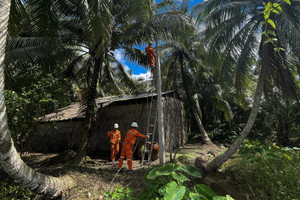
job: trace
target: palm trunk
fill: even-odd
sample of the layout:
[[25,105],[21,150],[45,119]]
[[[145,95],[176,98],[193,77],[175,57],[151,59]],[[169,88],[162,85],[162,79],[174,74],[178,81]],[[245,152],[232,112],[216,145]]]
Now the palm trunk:
[[263,35],[261,42],[259,52],[261,59],[261,69],[258,80],[257,85],[256,91],[254,97],[254,99],[250,115],[246,124],[239,136],[229,148],[229,149],[224,152],[224,154],[220,155],[215,158],[209,163],[206,166],[205,163],[201,162],[201,158],[196,160],[195,165],[200,171],[207,172],[215,171],[224,163],[238,150],[240,146],[249,134],[256,120],[257,115],[259,110],[260,103],[263,92],[265,80],[268,72],[271,68],[272,64],[272,58],[274,55],[274,46],[269,43],[263,46],[263,42],[267,39]]
[[182,77],[183,84],[189,103],[192,107],[192,111],[197,123],[199,129],[201,134],[202,139],[204,143],[212,143],[208,136],[206,131],[200,118],[199,113],[198,113],[195,105],[192,99],[191,99],[192,97],[189,91],[189,89],[187,83],[186,75],[185,75],[183,63],[182,58],[180,58],[181,75]]
[[238,150],[240,146],[251,131],[256,119],[259,109],[261,98],[263,91],[264,83],[266,75],[266,69],[262,67],[259,77],[253,103],[252,109],[247,122],[244,128],[237,139],[235,141],[229,148],[229,149],[222,154],[213,159],[207,166],[204,166],[206,172],[209,172],[214,171],[218,168],[224,163]]
[[65,190],[70,188],[75,185],[75,181],[69,176],[65,176],[58,178],[50,176],[45,175],[38,172],[27,166],[22,160],[16,150],[13,143],[8,126],[7,121],[4,92],[4,66],[3,66],[5,47],[10,6],[10,0],[2,0],[0,3],[0,17],[1,21],[0,28],[0,112],[1,110],[0,119],[0,162],[6,172],[17,182],[21,184],[22,186],[38,193],[42,193],[50,196],[55,197],[61,194]]
[[93,75],[90,87],[89,86],[89,91],[87,99],[86,115],[86,119],[84,122],[83,127],[84,127],[79,143],[75,158],[74,157],[73,165],[78,166],[86,155],[86,151],[89,137],[89,135],[92,131],[93,127],[92,124],[94,120],[95,112],[95,99],[97,91],[98,90],[96,90],[100,72],[101,72],[102,66],[102,60],[98,58],[95,61],[95,67],[93,73]]

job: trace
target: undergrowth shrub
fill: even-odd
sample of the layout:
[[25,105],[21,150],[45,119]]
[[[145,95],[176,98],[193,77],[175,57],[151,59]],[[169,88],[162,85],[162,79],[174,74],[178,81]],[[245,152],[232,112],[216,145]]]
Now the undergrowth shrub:
[[30,200],[39,199],[39,197],[38,196],[27,189],[24,189],[20,186],[14,183],[10,180],[9,179],[5,179],[0,181],[0,199],[3,200],[16,200],[20,199],[25,200]]
[[106,193],[106,195],[109,199],[122,200],[183,200],[181,199],[188,200],[234,200],[228,195],[225,197],[221,196],[217,196],[214,191],[207,186],[203,184],[197,184],[193,186],[191,185],[190,180],[188,176],[192,177],[201,178],[201,175],[198,170],[191,166],[187,165],[180,166],[179,164],[170,163],[163,166],[157,166],[153,168],[147,173],[145,175],[145,180],[148,183],[144,190],[138,194],[134,194],[132,189],[125,188],[121,187],[117,188],[114,192],[110,193]]
[[242,155],[243,159],[233,166],[229,170],[242,191],[249,193],[250,192],[254,199],[267,200],[298,200],[300,197],[300,152],[298,147],[290,148],[280,148],[275,145],[263,145],[258,142],[250,142],[247,140],[243,145],[239,153]]

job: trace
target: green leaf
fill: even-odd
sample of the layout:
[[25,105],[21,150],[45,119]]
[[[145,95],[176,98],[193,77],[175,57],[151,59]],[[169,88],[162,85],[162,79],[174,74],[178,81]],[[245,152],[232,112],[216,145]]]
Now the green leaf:
[[262,21],[258,24],[261,26],[262,26],[266,23],[265,19],[264,21]]
[[200,173],[195,167],[185,164],[184,165],[182,169],[183,171],[190,175],[195,177],[200,178],[202,177]]
[[291,4],[290,0],[284,0],[287,4],[291,5]]
[[160,170],[161,167],[159,166],[157,167],[156,167],[150,170],[147,175],[146,178],[147,179],[154,179],[160,175],[158,175],[155,173],[159,170]]
[[284,157],[291,161],[292,161],[292,158],[288,155],[284,153]]
[[173,163],[169,163],[169,164],[163,166],[158,170],[156,172],[157,175],[169,175],[173,172],[182,168],[178,165]]
[[231,195],[226,195],[226,197],[220,196],[216,196],[212,199],[215,200],[235,200],[231,197],[229,196]]
[[186,187],[185,186],[181,186],[177,185],[178,184],[174,181],[171,182],[166,185],[166,193],[164,197],[164,200],[181,200],[183,197],[185,193],[186,189]]
[[216,196],[215,192],[210,188],[207,186],[203,184],[196,184],[194,187],[194,188],[197,192],[205,197],[209,200],[213,200],[213,197]]
[[285,49],[283,48],[278,47],[276,48],[275,49],[276,52],[285,51]]
[[193,192],[189,193],[189,198],[190,196],[191,200],[209,200],[207,198],[202,195],[198,193],[194,193]]
[[178,174],[174,172],[171,174],[174,179],[182,183],[185,181],[189,181],[190,179],[185,176],[184,175],[180,173]]
[[300,150],[300,148],[296,147],[293,147],[293,150],[298,151]]
[[114,190],[118,192],[123,192],[124,187],[123,189],[123,187],[119,187]]
[[269,19],[267,21],[275,30],[276,26],[273,20]]
[[272,30],[267,30],[267,33],[272,35],[275,36],[276,36],[276,33]]
[[264,12],[264,16],[265,20],[269,19],[269,18],[271,11],[272,4],[269,2],[268,2],[265,7]]
[[273,9],[272,12],[277,13],[275,14],[280,14],[277,10]]
[[281,8],[280,4],[276,3],[273,3],[273,7],[278,10],[282,12],[282,8]]
[[272,38],[268,38],[268,39],[264,41],[263,45],[264,45],[272,41]]

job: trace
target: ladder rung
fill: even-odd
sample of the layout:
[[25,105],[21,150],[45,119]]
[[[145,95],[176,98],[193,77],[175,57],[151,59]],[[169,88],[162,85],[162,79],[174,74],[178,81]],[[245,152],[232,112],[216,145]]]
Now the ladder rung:
[[150,141],[145,142],[148,144],[152,144],[152,142]]
[[145,153],[147,153],[151,151],[152,150],[144,150]]
[[147,135],[153,135],[153,133],[147,133]]
[[151,124],[148,126],[150,126],[154,127],[155,125],[156,124]]

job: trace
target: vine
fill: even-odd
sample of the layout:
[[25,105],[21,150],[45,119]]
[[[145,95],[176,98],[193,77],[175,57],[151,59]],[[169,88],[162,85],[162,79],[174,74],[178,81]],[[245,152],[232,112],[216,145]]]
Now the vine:
[[[262,25],[265,24],[269,24],[270,26],[265,26],[262,35],[264,35],[268,38],[264,41],[263,45],[267,45],[266,44],[271,42],[272,44],[275,48],[275,53],[278,53],[279,57],[280,55],[282,65],[284,66],[284,60],[280,53],[280,51],[285,51],[285,49],[280,47],[276,44],[277,40],[275,31],[276,27],[276,25],[274,21],[270,18],[272,12],[273,13],[280,15],[283,11],[281,5],[284,3],[291,5],[291,4],[290,0],[283,0],[283,2],[279,3],[273,3],[269,2],[265,5],[264,12],[264,22],[263,20]],[[271,26],[273,28],[273,30],[268,28]]]

